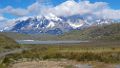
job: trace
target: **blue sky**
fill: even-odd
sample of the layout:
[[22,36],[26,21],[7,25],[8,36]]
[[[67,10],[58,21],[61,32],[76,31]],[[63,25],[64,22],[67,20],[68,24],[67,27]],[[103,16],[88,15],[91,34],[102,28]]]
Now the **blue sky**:
[[[89,14],[93,14],[98,17],[104,19],[102,18],[111,19],[120,20],[120,0],[0,0],[0,28],[2,28],[7,25],[5,24],[8,23],[10,25],[16,21],[16,20],[21,19],[25,19],[29,17],[29,16],[31,17],[44,15],[47,16],[52,15],[52,14],[56,16],[69,16],[77,14],[84,15]],[[90,19],[90,15],[88,18]],[[47,6],[46,4],[47,2]]]
[[107,2],[111,8],[116,9],[120,9],[120,0],[89,0],[92,2]]
[[[35,2],[37,1],[35,0],[0,0],[0,8],[3,8],[10,5],[11,6],[15,7],[13,8],[19,8],[17,7],[21,8],[25,8],[30,5],[34,3]],[[111,8],[116,9],[120,9],[120,0],[88,0],[91,2],[107,2],[110,6]],[[67,1],[65,0],[51,0],[52,4],[57,5],[61,3]],[[77,1],[78,0],[76,0],[76,1]]]
[[[19,8],[22,9],[27,9],[28,7],[29,6],[33,4],[37,1],[39,1],[37,0],[0,0],[0,8],[1,10],[9,6],[15,9]],[[112,9],[119,10],[120,8],[120,0],[88,0],[92,3],[99,2],[104,2],[108,3],[109,7]],[[12,12],[11,13],[7,12],[5,14],[4,12],[0,14],[1,15],[5,17],[5,18],[9,18],[10,19],[19,17],[20,16],[16,15]],[[43,0],[44,1],[46,2],[49,1],[51,5],[56,6],[66,1],[67,0],[45,0],[47,1]],[[75,0],[76,2],[80,0]],[[39,0],[40,1],[42,0]],[[9,11],[9,10],[8,9],[8,11]],[[27,11],[26,12],[27,14]],[[23,13],[23,15],[24,15],[24,14]],[[21,14],[21,16],[22,16],[22,15]]]

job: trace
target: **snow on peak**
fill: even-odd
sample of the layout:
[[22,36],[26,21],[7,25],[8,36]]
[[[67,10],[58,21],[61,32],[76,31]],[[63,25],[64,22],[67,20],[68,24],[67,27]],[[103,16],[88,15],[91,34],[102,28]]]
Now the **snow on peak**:
[[55,15],[51,13],[50,13],[44,17],[49,20],[59,21],[60,19],[60,21],[62,20]]
[[73,22],[68,21],[69,25],[74,29],[78,28],[84,25],[84,21],[83,20],[79,20],[79,22],[71,23]]
[[21,17],[15,20],[24,21],[28,19],[32,17]]
[[78,3],[73,0],[69,0],[65,2],[60,5],[64,5],[71,6]]
[[55,23],[51,21],[47,26],[47,28],[53,28],[55,25]]

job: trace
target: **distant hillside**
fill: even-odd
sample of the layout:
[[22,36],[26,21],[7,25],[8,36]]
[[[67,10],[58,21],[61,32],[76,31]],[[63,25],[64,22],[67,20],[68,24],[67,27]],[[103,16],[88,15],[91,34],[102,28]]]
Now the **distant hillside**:
[[81,30],[74,30],[70,32],[65,33],[61,35],[56,35],[42,34],[23,34],[8,32],[4,33],[6,32],[2,33],[4,32],[0,33],[1,34],[3,34],[14,39],[15,40],[25,40],[29,39],[36,40],[110,40],[108,41],[112,40],[117,41],[115,40],[119,41],[120,39],[120,23],[113,23],[115,24],[103,25],[95,26],[91,27]]
[[3,51],[13,49],[15,48],[19,48],[18,44],[12,39],[8,37],[4,36],[6,35],[0,34],[0,52]]
[[0,32],[0,34],[2,34],[15,40],[24,39],[29,38],[27,39],[31,39],[33,38],[29,35],[25,34],[21,34],[13,32]]
[[63,34],[65,35],[60,36],[61,39],[71,39],[82,40],[80,39],[84,40],[82,39],[93,40],[113,40],[117,41],[115,40],[120,40],[120,23],[113,23],[115,24],[106,25],[96,26],[85,29],[80,31],[81,30],[75,30],[69,33]]
[[0,34],[6,35],[6,36],[11,38],[15,40],[30,40],[28,39],[35,40],[54,40],[58,37],[56,35],[42,34],[24,34],[12,32],[0,32]]

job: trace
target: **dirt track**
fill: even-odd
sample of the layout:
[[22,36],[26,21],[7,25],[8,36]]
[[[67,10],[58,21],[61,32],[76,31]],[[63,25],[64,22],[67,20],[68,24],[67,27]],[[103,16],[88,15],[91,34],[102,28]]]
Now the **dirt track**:
[[0,53],[0,58],[9,54],[19,53],[25,50],[28,50],[24,48],[22,49],[17,49],[7,52]]

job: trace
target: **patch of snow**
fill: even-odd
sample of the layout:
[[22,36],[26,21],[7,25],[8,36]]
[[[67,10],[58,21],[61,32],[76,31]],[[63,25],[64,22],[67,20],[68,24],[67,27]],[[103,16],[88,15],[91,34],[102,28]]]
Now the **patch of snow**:
[[80,21],[78,22],[73,23],[69,21],[70,22],[68,22],[70,26],[74,29],[78,28],[82,26],[83,26],[84,22],[82,20],[78,20]]
[[36,28],[39,28],[39,24],[37,24]]
[[47,28],[51,28],[55,26],[54,22],[51,21],[47,26]]
[[59,21],[60,20],[61,21],[63,19],[58,18],[58,17],[51,13],[50,13],[44,17],[49,20]]
[[16,19],[17,20],[24,21],[32,17],[21,17]]

